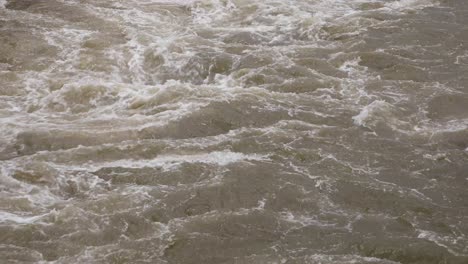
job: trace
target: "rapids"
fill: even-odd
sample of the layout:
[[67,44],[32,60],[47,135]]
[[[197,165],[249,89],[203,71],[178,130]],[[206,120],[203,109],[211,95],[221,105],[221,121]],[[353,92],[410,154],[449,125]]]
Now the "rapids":
[[31,0],[0,0],[0,263],[276,263],[349,264],[353,263],[414,264],[468,264],[468,5],[466,0]]

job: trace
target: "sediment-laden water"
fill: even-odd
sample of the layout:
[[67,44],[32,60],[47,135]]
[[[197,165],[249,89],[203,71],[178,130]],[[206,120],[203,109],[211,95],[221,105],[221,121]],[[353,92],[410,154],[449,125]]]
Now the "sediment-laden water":
[[462,0],[49,0],[1,0],[0,5],[0,263],[301,263],[468,264],[468,2]]

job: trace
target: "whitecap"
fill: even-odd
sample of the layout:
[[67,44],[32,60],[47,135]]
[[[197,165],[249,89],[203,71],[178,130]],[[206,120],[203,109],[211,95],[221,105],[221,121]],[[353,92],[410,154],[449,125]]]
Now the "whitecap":
[[384,101],[380,100],[376,100],[371,103],[363,108],[362,109],[358,115],[354,116],[353,117],[354,124],[366,127],[367,123],[372,119],[376,117],[374,116],[380,112],[387,112],[391,110],[392,106],[388,103]]

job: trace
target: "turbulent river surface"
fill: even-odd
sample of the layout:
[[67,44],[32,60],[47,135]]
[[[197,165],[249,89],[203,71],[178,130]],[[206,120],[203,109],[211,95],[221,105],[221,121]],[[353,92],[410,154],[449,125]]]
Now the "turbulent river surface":
[[0,263],[299,263],[468,264],[468,2],[464,0],[43,0],[0,0]]

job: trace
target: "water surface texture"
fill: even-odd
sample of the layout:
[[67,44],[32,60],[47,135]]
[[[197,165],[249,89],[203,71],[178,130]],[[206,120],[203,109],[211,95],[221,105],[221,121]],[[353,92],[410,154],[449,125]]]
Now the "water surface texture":
[[0,0],[0,263],[184,263],[205,264],[238,263],[385,264],[468,264],[468,2],[464,0],[43,0]]

